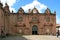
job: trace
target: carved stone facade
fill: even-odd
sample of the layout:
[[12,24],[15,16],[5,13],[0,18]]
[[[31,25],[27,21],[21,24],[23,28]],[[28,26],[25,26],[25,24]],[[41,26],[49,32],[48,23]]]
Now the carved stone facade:
[[19,9],[17,13],[12,13],[14,12],[11,13],[9,9],[9,7],[7,3],[6,2],[5,7],[1,7],[4,5],[1,3],[0,4],[0,34],[1,36],[2,32],[5,34],[7,34],[8,33],[13,35],[18,34],[24,34],[28,35],[37,34],[41,35],[39,34],[44,35],[48,35],[52,34],[55,35],[56,33],[56,12],[52,13],[51,12],[49,8],[46,9],[44,13],[39,13],[37,9],[35,7],[31,10],[29,9],[28,13],[25,13],[23,9],[21,8]]

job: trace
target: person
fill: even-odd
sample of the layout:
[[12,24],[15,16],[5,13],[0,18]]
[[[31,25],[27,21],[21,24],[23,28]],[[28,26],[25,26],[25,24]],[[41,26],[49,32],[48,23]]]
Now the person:
[[1,29],[1,36],[3,39],[3,31]]
[[3,31],[1,29],[1,37],[3,35]]
[[1,37],[4,38],[5,36],[5,35],[2,29],[1,32]]
[[58,38],[59,35],[59,31],[58,29],[57,36]]

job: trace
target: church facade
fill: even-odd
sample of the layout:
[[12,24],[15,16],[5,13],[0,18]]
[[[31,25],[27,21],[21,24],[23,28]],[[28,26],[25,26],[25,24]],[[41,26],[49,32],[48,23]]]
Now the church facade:
[[46,9],[44,13],[39,13],[37,9],[34,7],[31,11],[29,8],[28,13],[25,13],[23,9],[21,7],[16,14],[15,12],[14,14],[13,10],[12,13],[10,12],[9,7],[7,4],[7,2],[3,8],[3,4],[1,2],[0,4],[0,36],[2,33],[7,34],[8,33],[13,35],[18,34],[31,35],[51,35],[49,34],[55,35],[56,33],[56,12],[52,13],[51,12],[49,8]]

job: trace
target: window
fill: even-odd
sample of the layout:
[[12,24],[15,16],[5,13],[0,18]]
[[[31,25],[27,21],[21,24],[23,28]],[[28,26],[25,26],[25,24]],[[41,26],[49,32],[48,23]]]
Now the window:
[[23,18],[19,16],[18,19],[18,21],[23,21]]
[[50,17],[46,17],[46,21],[49,22],[50,21]]

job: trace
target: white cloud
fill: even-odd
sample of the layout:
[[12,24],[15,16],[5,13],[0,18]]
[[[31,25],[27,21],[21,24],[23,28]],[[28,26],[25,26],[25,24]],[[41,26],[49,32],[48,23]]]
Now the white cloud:
[[[45,9],[48,7],[46,6],[43,4],[42,4],[36,0],[33,1],[33,2],[24,6],[22,6],[25,11],[27,11],[29,9],[33,9],[35,5],[35,7],[40,11],[38,12],[43,12],[40,10]],[[9,8],[11,12],[13,10],[15,12],[17,11],[13,8],[11,7],[19,0],[1,0],[4,6],[5,6],[6,1],[7,3],[8,4],[10,8]]]
[[11,7],[16,3],[16,0],[2,0],[0,1],[4,4],[2,5],[5,6],[6,1],[7,3],[8,4],[10,8],[9,8],[11,12],[13,10],[15,13],[15,9]]
[[60,19],[57,15],[56,19],[56,23],[59,24],[60,24]]
[[36,0],[33,1],[33,2],[24,6],[21,7],[26,11],[28,11],[28,9],[33,9],[34,7],[34,6],[39,10],[40,14],[44,8],[45,9],[48,7],[46,5],[42,4]]

